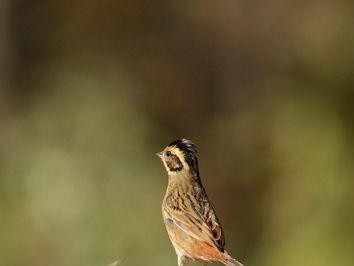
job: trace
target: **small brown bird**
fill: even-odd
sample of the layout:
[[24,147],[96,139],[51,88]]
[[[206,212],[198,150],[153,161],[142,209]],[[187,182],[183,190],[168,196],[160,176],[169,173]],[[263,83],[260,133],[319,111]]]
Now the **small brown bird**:
[[220,223],[204,189],[200,179],[196,154],[197,153],[195,145],[189,140],[184,139],[171,142],[165,149],[157,154],[163,162],[168,174],[168,185],[162,206],[163,219],[170,239],[175,249],[178,259],[178,266],[183,266],[187,259],[201,261],[206,265],[206,263],[219,261],[228,266],[243,266],[242,264],[231,257],[224,248],[225,242],[224,235]]

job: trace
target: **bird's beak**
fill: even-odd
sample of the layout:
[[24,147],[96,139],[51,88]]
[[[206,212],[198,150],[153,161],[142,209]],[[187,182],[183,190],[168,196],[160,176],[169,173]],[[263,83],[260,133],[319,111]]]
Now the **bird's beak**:
[[159,151],[161,152],[157,152],[156,155],[160,157],[162,160],[163,156],[163,151]]

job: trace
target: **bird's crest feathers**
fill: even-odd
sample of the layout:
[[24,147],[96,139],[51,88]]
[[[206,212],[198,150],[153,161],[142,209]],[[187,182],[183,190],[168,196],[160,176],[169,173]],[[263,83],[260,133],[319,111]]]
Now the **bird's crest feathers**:
[[171,147],[174,146],[178,148],[182,151],[186,153],[191,153],[196,154],[197,152],[196,146],[195,145],[192,141],[185,139],[179,139],[181,140],[176,140],[172,142],[167,146]]
[[185,139],[179,139],[181,140],[176,140],[172,142],[167,146],[170,147],[175,147],[182,151],[184,153],[185,159],[185,160],[188,164],[191,170],[195,173],[196,177],[199,177],[199,173],[197,157],[196,158],[197,150],[195,145],[192,141]]

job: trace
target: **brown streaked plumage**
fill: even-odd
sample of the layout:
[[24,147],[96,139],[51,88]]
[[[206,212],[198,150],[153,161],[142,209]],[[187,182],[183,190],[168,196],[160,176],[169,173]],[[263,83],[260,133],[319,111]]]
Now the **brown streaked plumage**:
[[201,261],[205,263],[218,261],[228,266],[244,266],[231,257],[224,248],[225,242],[224,235],[220,223],[203,187],[200,179],[195,145],[189,140],[183,139],[171,142],[162,152],[157,153],[163,162],[168,174],[168,185],[162,206],[163,219],[170,239],[175,249],[178,259],[178,266],[183,266],[187,259]]

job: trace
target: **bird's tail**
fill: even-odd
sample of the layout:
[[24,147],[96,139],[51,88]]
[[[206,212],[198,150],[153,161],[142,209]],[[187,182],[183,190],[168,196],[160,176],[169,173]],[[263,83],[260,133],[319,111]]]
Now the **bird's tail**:
[[222,262],[224,265],[229,266],[244,266],[244,265],[233,258],[225,251],[221,260],[219,261]]

